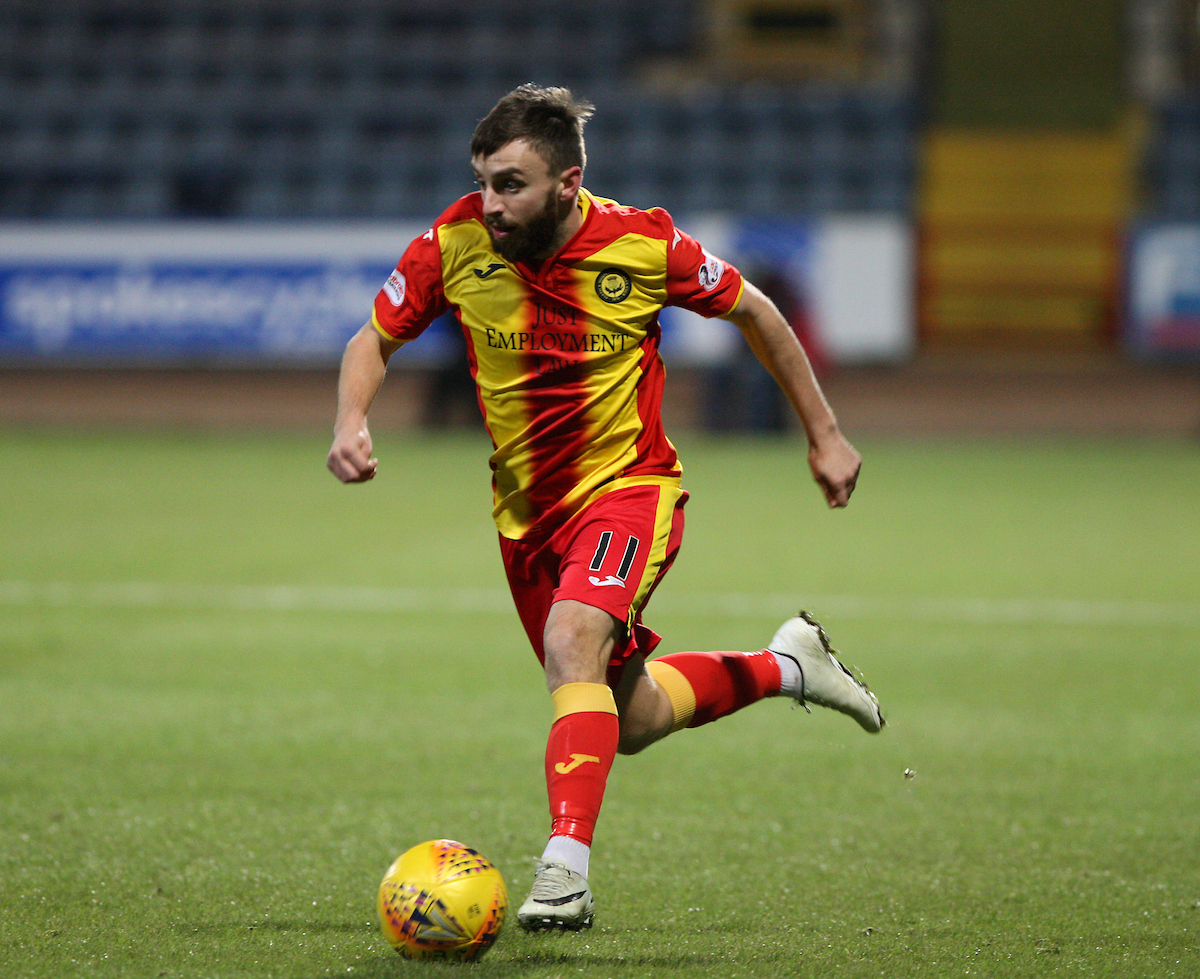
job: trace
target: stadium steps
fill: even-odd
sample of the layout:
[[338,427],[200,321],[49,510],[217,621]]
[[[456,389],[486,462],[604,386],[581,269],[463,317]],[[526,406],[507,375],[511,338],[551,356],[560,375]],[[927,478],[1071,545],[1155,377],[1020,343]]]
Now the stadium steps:
[[1121,133],[1106,135],[945,131],[933,131],[926,137],[919,200],[920,257],[919,314],[924,343],[938,345],[1016,340],[1079,347],[1100,344],[1111,337],[1117,312],[1121,230],[1132,206],[1134,158],[1131,140]]

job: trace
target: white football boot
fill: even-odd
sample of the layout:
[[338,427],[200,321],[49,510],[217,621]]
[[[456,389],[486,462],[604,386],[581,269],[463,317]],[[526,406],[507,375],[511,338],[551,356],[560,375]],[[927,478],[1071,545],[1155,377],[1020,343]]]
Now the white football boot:
[[531,893],[517,913],[518,924],[526,931],[538,931],[547,929],[578,930],[591,927],[594,914],[594,900],[586,879],[559,863],[539,862]]
[[807,710],[807,702],[831,708],[851,716],[868,732],[878,733],[885,724],[878,702],[867,686],[837,659],[821,626],[812,616],[803,611],[782,625],[773,638],[769,647],[770,651],[793,660],[800,668],[801,677],[798,690],[787,691]]

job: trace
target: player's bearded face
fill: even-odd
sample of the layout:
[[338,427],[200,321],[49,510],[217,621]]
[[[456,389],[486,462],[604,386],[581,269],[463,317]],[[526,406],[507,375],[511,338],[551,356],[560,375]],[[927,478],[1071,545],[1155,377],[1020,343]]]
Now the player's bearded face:
[[[543,206],[523,221],[519,222],[499,216],[488,216],[487,222],[493,247],[501,257],[512,262],[526,262],[545,256],[553,246],[563,217],[561,203],[555,190],[546,195]],[[503,237],[496,237],[496,231],[503,232]]]

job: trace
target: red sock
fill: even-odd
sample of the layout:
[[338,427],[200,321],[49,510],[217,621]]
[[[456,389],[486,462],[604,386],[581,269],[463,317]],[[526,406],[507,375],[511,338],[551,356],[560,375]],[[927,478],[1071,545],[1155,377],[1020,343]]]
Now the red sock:
[[[768,651],[753,652],[683,652],[660,657],[647,665],[655,679],[665,688],[676,710],[677,727],[695,727],[714,721],[769,696],[779,693],[781,681],[780,670],[775,656]],[[668,667],[673,669],[687,685],[682,685],[669,674]]]
[[548,738],[545,768],[552,823],[551,836],[568,836],[590,846],[603,799],[607,778],[616,754],[619,736],[619,722],[611,690],[605,684],[571,683],[559,688],[552,693],[556,716]]

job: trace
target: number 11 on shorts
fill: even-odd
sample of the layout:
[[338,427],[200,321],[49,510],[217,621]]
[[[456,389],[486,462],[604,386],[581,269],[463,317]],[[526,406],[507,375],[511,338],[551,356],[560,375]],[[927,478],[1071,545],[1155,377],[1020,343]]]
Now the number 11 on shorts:
[[[630,569],[635,559],[640,543],[638,538],[631,535],[628,539],[622,559],[616,574],[611,574],[604,578],[592,574],[588,579],[593,586],[600,587],[612,585],[624,587]],[[600,571],[611,545],[613,537],[613,531],[604,531],[600,537],[596,551],[589,566],[589,570],[595,572]]]

